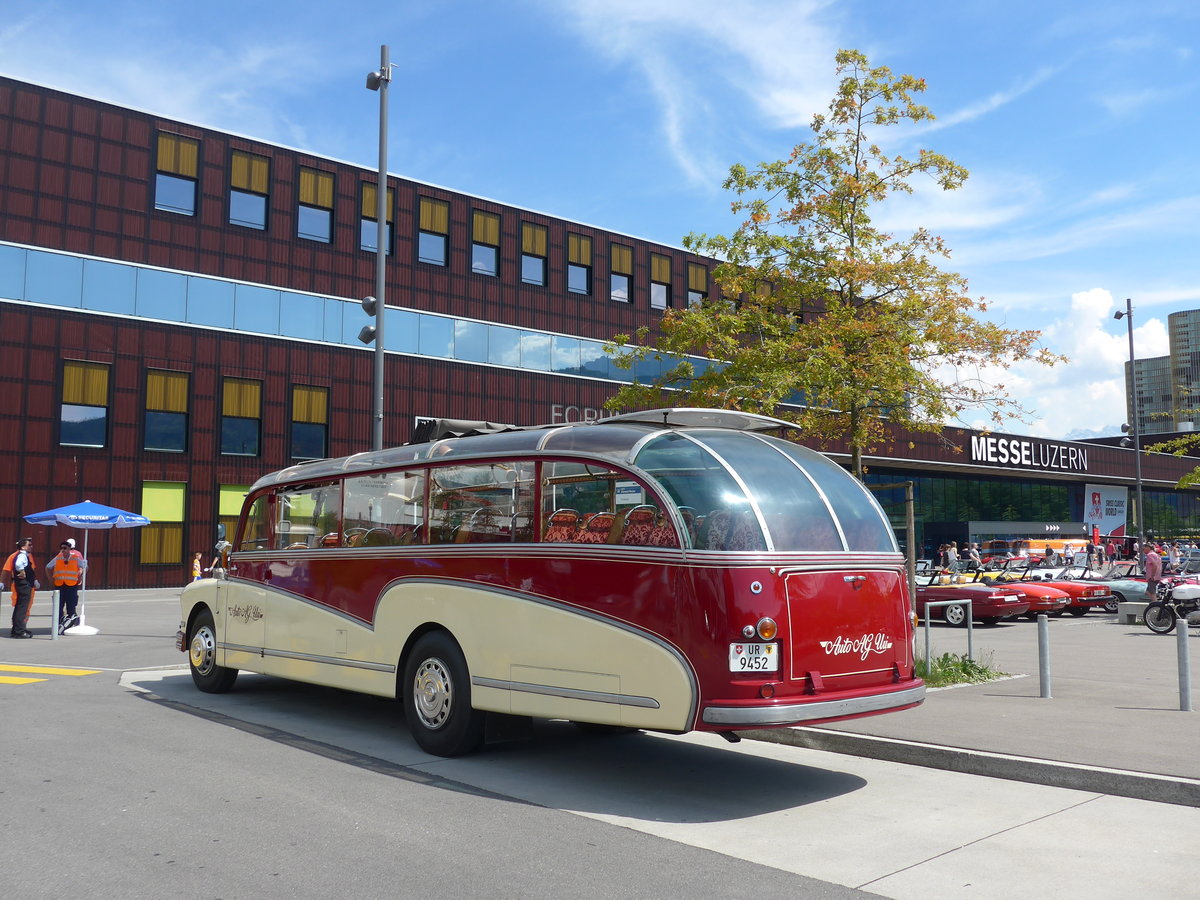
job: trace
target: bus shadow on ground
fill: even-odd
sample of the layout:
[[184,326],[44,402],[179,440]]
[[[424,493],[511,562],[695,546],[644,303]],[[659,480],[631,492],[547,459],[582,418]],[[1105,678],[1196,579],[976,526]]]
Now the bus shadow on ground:
[[243,672],[231,693],[215,695],[200,693],[185,669],[176,674],[129,672],[122,682],[150,701],[359,768],[439,788],[584,813],[681,824],[730,821],[826,801],[867,787],[864,778],[834,769],[774,758],[767,754],[807,757],[814,751],[752,745],[751,752],[735,752],[717,735],[698,733],[683,738],[642,732],[598,735],[585,733],[568,722],[535,720],[526,737],[488,743],[475,754],[449,760],[424,754],[411,738],[399,704],[386,699]]

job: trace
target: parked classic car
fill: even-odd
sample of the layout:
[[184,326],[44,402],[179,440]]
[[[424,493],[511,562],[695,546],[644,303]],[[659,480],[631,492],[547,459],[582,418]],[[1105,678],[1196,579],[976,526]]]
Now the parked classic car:
[[1025,613],[1030,609],[1022,587],[995,586],[982,583],[946,584],[937,582],[940,576],[935,574],[917,583],[916,610],[919,616],[929,615],[943,620],[952,625],[963,626],[967,625],[967,607],[965,603],[927,609],[929,602],[952,600],[971,601],[972,618],[986,625],[993,625],[1004,619],[1012,619]]

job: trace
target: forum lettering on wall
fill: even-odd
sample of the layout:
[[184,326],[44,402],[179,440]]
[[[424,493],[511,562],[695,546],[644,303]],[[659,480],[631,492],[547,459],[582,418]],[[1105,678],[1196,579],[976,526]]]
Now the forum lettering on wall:
[[971,460],[976,463],[1032,469],[1047,469],[1088,472],[1088,458],[1086,449],[1078,446],[1034,439],[989,435],[973,435],[971,439]]

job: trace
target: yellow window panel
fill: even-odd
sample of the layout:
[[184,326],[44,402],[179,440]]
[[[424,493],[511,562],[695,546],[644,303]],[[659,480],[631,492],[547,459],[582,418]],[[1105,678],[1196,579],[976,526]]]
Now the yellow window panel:
[[302,167],[300,171],[300,195],[299,202],[305,205],[327,209],[333,209],[333,174]]
[[500,215],[479,211],[473,211],[473,242],[494,246],[498,246],[500,242]]
[[328,392],[326,388],[302,386],[298,385],[293,387],[293,421],[312,424],[327,424]]
[[439,234],[448,234],[448,221],[449,207],[448,203],[428,198],[421,198],[419,204],[419,228],[423,231]]
[[[245,497],[249,490],[249,485],[219,485],[219,504],[218,515],[222,518],[231,518],[236,519],[240,514]],[[232,530],[228,534],[232,540]]]
[[144,481],[142,491],[142,514],[150,519],[152,523],[167,522],[183,522],[184,516],[185,482]]
[[583,235],[569,234],[568,239],[568,259],[571,264],[592,266],[592,239]]
[[693,263],[688,263],[688,286],[689,290],[703,293],[707,293],[708,289],[708,277],[706,267]]
[[617,244],[611,244],[611,263],[612,271],[619,274],[632,274],[632,248]]
[[193,139],[174,134],[160,133],[158,137],[157,160],[157,170],[190,178],[197,178],[199,142]]
[[223,392],[222,415],[243,418],[259,418],[261,407],[261,382],[255,380],[228,378],[223,382]]
[[527,223],[522,223],[522,252],[526,254],[543,257],[547,256],[547,229],[543,226]]
[[230,181],[231,185],[234,189],[266,195],[268,193],[269,171],[269,163],[268,158],[246,152],[235,150],[232,155]]
[[[363,182],[362,187],[362,196],[361,217],[368,219],[377,219],[377,185]],[[386,220],[389,224],[393,221],[394,199],[394,189],[389,187],[385,204]]]
[[671,279],[671,263],[670,258],[664,255],[651,253],[651,280],[660,283],[670,283]]
[[188,387],[189,378],[187,373],[161,370],[152,370],[147,373],[147,390],[146,409],[153,411],[187,413]]
[[74,361],[68,361],[64,364],[63,377],[63,403],[75,405],[108,406],[108,388],[109,366],[105,364]]

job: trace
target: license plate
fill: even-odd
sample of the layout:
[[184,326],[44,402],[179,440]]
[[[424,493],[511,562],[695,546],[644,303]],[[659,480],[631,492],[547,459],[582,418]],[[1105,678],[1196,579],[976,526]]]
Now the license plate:
[[731,672],[778,671],[778,646],[773,643],[731,643],[729,650],[729,667]]

